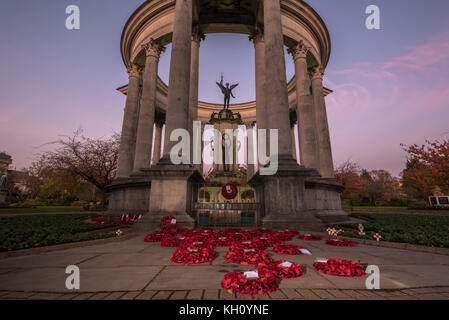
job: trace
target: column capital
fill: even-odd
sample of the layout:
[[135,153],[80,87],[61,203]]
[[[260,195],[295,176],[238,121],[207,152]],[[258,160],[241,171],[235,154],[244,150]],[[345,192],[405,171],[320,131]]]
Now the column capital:
[[305,45],[303,41],[304,40],[301,40],[295,45],[287,49],[288,53],[292,55],[295,62],[299,59],[305,59],[307,58],[307,54],[310,50],[310,48]]
[[203,32],[200,29],[198,25],[194,25],[192,29],[192,41],[198,42],[202,42],[200,41],[205,40],[205,36]]
[[257,44],[259,42],[263,42],[264,40],[264,36],[262,27],[258,27],[260,26],[256,27],[254,31],[250,34],[249,39],[249,41],[251,41],[255,44]]
[[309,69],[309,70],[311,77],[312,80],[317,80],[317,79],[322,81],[323,80],[324,72],[324,68],[320,65],[313,67]]
[[146,43],[142,44],[142,48],[145,50],[147,58],[149,56],[157,57],[155,58],[159,59],[161,53],[165,51],[165,47],[163,46],[157,41],[152,38]]
[[132,77],[134,77],[138,78],[142,69],[139,65],[132,63],[134,64],[130,64],[132,65],[127,66],[127,71],[129,75],[130,79]]

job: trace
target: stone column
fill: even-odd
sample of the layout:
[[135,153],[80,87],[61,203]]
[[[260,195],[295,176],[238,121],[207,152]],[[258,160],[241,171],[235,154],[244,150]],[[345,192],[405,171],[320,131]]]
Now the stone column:
[[145,69],[143,73],[143,87],[140,110],[138,123],[135,155],[134,164],[134,172],[138,172],[141,168],[145,168],[150,166],[153,136],[153,131],[155,111],[156,93],[157,83],[158,65],[160,54],[166,49],[156,41],[152,39],[149,42],[143,45],[146,53],[146,58]]
[[265,56],[265,78],[270,80],[265,83],[265,108],[270,111],[267,115],[268,129],[278,129],[279,135],[278,147],[279,153],[279,160],[285,159],[292,160],[292,143],[289,122],[289,110],[285,60],[284,56],[282,22],[281,24],[280,0],[264,0],[264,34]]
[[[198,26],[195,26],[192,31],[191,44],[191,53],[190,76],[190,83],[189,106],[189,115],[188,126],[191,139],[190,141],[191,161],[193,161],[193,145],[195,142],[193,138],[193,121],[198,120],[198,98],[199,76],[199,54],[200,42],[206,38],[200,31]],[[198,169],[200,170],[201,166],[197,165]],[[201,145],[197,147],[201,149]]]
[[308,49],[301,40],[297,45],[289,49],[289,53],[293,55],[295,66],[296,90],[298,127],[298,132],[300,155],[301,164],[305,167],[319,169],[319,164],[317,148],[316,126],[314,104],[313,97],[310,90],[311,83],[307,66],[307,57]]
[[291,131],[292,147],[292,155],[295,160],[297,160],[296,153],[296,146],[295,132],[295,123],[297,122],[291,122],[290,127]]
[[152,165],[156,165],[159,162],[161,153],[161,144],[162,132],[163,122],[159,121],[155,121],[155,135],[153,148],[153,152],[152,162],[151,160]]
[[133,63],[128,69],[129,77],[128,89],[127,94],[121,136],[118,159],[117,178],[122,178],[129,177],[133,170],[135,141],[136,139],[136,129],[138,118],[138,106],[140,74],[141,68]]
[[268,129],[278,129],[278,171],[273,175],[262,175],[261,169],[248,183],[257,190],[258,198],[263,202],[262,223],[263,227],[278,228],[299,228],[303,230],[321,230],[321,223],[306,206],[306,200],[305,180],[315,175],[316,170],[302,167],[292,158],[292,139],[290,127],[290,116],[283,42],[284,40],[282,28],[280,0],[264,0],[264,31],[265,53],[265,107],[267,111],[267,117]]
[[[265,46],[263,34],[261,28],[256,28],[253,34],[248,38],[254,42],[255,52],[255,65],[256,99],[256,113],[257,129],[267,129],[267,113],[265,107],[265,91],[264,87],[265,83]],[[267,147],[269,146],[267,138]],[[266,149],[268,154],[269,150]]]
[[192,0],[176,0],[170,69],[167,107],[163,156],[157,165],[145,170],[151,180],[151,187],[149,207],[149,216],[142,225],[148,230],[157,226],[161,218],[168,214],[175,216],[179,227],[193,227],[195,224],[192,202],[198,191],[198,183],[203,181],[202,177],[193,165],[185,164],[176,165],[171,162],[170,153],[173,146],[179,142],[170,142],[170,136],[174,129],[189,129],[190,74],[191,68],[192,20]]
[[333,162],[330,139],[326,107],[325,103],[323,87],[323,80],[324,70],[320,65],[312,69],[312,90],[314,99],[315,111],[315,117],[317,133],[317,140],[319,164],[319,172],[323,178],[335,178],[334,173]]
[[[248,144],[253,143],[247,139],[246,140],[247,145],[245,146],[246,148],[246,157],[247,173],[248,180],[249,179],[254,175],[255,171],[255,166],[254,164],[250,164],[249,161],[248,162],[250,156],[248,152],[249,151],[253,152],[253,145],[249,146],[251,145]],[[250,123],[247,123],[245,124],[247,133],[249,131],[253,131],[254,126],[254,122]],[[254,158],[254,157],[253,153],[251,156]],[[254,136],[253,134],[253,138],[254,140]],[[254,161],[256,160],[255,158]]]
[[192,0],[177,0],[175,8],[174,29],[173,33],[168,92],[168,97],[164,146],[163,162],[170,163],[170,153],[171,149],[177,142],[170,142],[170,135],[174,129],[184,129],[188,130],[189,112],[190,83],[192,30]]

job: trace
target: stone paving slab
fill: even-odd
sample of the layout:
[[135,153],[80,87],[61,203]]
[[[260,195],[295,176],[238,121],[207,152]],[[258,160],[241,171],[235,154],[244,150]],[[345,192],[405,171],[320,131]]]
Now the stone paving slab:
[[149,300],[158,292],[150,290],[149,291],[145,291],[141,293],[141,294],[136,297],[136,300]]
[[[449,293],[449,256],[390,248],[361,245],[351,248],[343,248],[326,245],[323,241],[309,241],[295,240],[291,242],[302,245],[312,252],[313,256],[299,255],[281,255],[273,253],[271,248],[266,249],[273,258],[288,260],[305,266],[307,272],[304,276],[292,279],[285,279],[280,282],[280,288],[274,294],[249,296],[229,294],[221,288],[221,280],[227,272],[253,269],[253,266],[233,264],[223,260],[228,248],[224,247],[217,248],[218,256],[216,260],[208,264],[196,265],[179,265],[168,260],[175,248],[161,247],[159,243],[144,243],[143,235],[123,241],[25,256],[0,259],[0,299],[33,299],[33,296],[60,299],[105,299],[110,300],[122,298],[135,299],[180,299],[181,295],[188,299],[374,299],[394,299],[445,298]],[[352,278],[328,276],[315,271],[312,265],[314,260],[319,257],[351,259],[380,266],[382,290],[370,291],[365,290],[366,277]],[[65,287],[65,267],[72,264],[80,266],[81,288],[80,292],[68,291]]]
[[195,289],[194,290],[190,290],[187,295],[186,299],[191,300],[202,300],[203,290]]
[[174,293],[170,296],[170,300],[184,300],[186,298],[188,291],[184,290],[180,291],[174,291]]
[[[142,290],[151,279],[160,271],[161,267],[157,266],[151,267],[123,267],[109,268],[87,269],[80,269],[80,282],[81,290],[86,291],[117,291],[121,290],[126,291],[133,291]],[[68,275],[65,272],[65,268],[34,268],[32,269],[27,269],[5,275],[0,275],[0,290],[46,291],[51,292],[71,292],[65,288],[65,282]]]
[[172,266],[168,266],[148,285],[147,289],[156,290],[154,289],[165,290],[178,290],[201,289],[221,289],[221,281],[223,278],[223,273],[218,272],[217,267],[209,265],[174,265]]
[[426,293],[419,293],[410,289],[407,294],[399,290],[376,290],[312,289],[282,289],[268,294],[256,295],[249,295],[230,293],[223,289],[217,290],[186,290],[134,291],[105,292],[99,293],[87,292],[60,294],[62,293],[34,292],[19,292],[15,291],[7,292],[1,292],[0,300],[16,299],[25,300],[130,300],[182,300],[186,299],[199,300],[449,300],[449,293],[441,293],[441,287],[433,288],[421,288],[426,289]]

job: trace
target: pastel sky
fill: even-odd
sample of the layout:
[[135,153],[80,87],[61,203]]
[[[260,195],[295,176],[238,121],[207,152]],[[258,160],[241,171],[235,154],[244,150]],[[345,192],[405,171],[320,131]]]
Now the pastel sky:
[[[308,0],[327,24],[332,40],[332,54],[325,76],[325,85],[335,91],[326,98],[335,165],[350,159],[369,169],[387,169],[397,176],[405,165],[405,155],[399,144],[423,143],[425,139],[449,139],[449,22],[449,0],[420,1],[416,0]],[[127,83],[127,74],[120,55],[120,34],[127,19],[143,0],[38,0],[1,0],[0,5],[0,151],[5,151],[13,157],[13,167],[21,168],[29,165],[39,152],[51,147],[45,144],[82,127],[86,136],[103,137],[121,129],[125,97],[114,89]],[[200,46],[200,100],[221,103],[223,98],[215,84],[223,71],[227,81],[240,83],[234,102],[254,101],[254,48],[246,35],[210,34]],[[69,31],[65,28],[65,8],[73,3],[81,8],[81,30]],[[366,30],[365,25],[365,8],[371,4],[379,5],[381,12],[381,30]],[[168,80],[170,49],[169,45],[160,62],[159,75],[164,81]],[[291,56],[286,56],[288,78],[292,77],[294,71]]]

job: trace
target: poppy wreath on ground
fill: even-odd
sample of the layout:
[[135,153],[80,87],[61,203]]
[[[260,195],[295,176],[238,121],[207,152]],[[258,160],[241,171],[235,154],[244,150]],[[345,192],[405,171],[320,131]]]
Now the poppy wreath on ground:
[[330,239],[326,240],[326,244],[335,246],[344,247],[355,247],[356,245],[357,244],[353,241],[348,239],[344,239]]
[[122,214],[119,218],[117,222],[119,224],[135,224],[133,223],[140,219],[141,219],[142,215],[140,214],[135,214],[125,213],[127,214]]
[[151,233],[146,235],[144,239],[145,242],[161,242],[165,235],[166,234],[162,231],[155,231]]
[[170,215],[171,216],[164,216],[160,221],[160,226],[161,230],[165,231],[172,230],[176,228],[177,222],[175,217]]
[[282,240],[276,237],[271,237],[268,233],[267,235],[263,235],[260,237],[256,239],[260,241],[264,244],[265,247],[271,247],[276,244],[284,242]]
[[282,279],[298,277],[305,274],[304,270],[301,268],[300,264],[292,263],[288,261],[282,260],[272,260],[270,264],[261,263],[255,266],[259,269],[267,268],[277,277]]
[[267,228],[257,228],[259,229],[250,230],[249,233],[255,237],[260,237],[266,234],[269,234],[275,232],[271,229]]
[[234,251],[236,250],[251,249],[264,250],[266,247],[263,242],[257,239],[254,239],[250,240],[235,241],[231,244],[230,249]]
[[225,275],[221,283],[222,288],[229,290],[236,293],[243,294],[262,294],[272,292],[278,288],[278,284],[275,277],[270,270],[266,269],[262,269],[251,272],[257,275],[257,277],[249,277],[245,276],[245,272],[231,272]]
[[262,250],[252,249],[243,249],[241,250],[232,250],[228,251],[225,257],[225,261],[246,265],[251,264],[255,264],[263,262],[268,263],[272,260],[271,259],[266,251]]
[[326,274],[335,276],[358,277],[362,276],[366,274],[360,263],[353,261],[337,259],[329,259],[326,261],[316,261],[313,265],[317,271]]
[[189,264],[197,264],[204,263],[212,261],[216,258],[216,254],[214,250],[209,247],[182,246],[180,246],[170,257],[171,261],[176,263]]
[[198,240],[194,237],[191,238],[187,237],[186,238],[181,240],[179,244],[179,247],[182,248],[205,248],[211,251],[214,251],[214,247],[212,243],[208,241],[204,241]]
[[303,240],[322,240],[322,237],[320,235],[308,234],[301,234],[296,238]]
[[305,248],[299,245],[289,244],[291,245],[283,244],[277,244],[273,246],[273,252],[290,255],[299,255],[304,253],[300,250]]
[[283,241],[288,241],[292,240],[295,235],[296,234],[299,232],[295,231],[287,230],[289,231],[277,231],[273,233],[270,234],[271,237]]
[[212,244],[215,246],[222,247],[230,246],[232,244],[233,240],[231,237],[224,236],[220,236],[212,240]]
[[184,237],[179,238],[177,237],[173,234],[166,234],[161,241],[161,246],[168,247],[178,247],[183,239],[182,238]]
[[107,220],[103,220],[103,218],[101,217],[94,217],[96,218],[92,218],[91,221],[96,223],[105,224],[113,224],[117,223],[115,221]]

